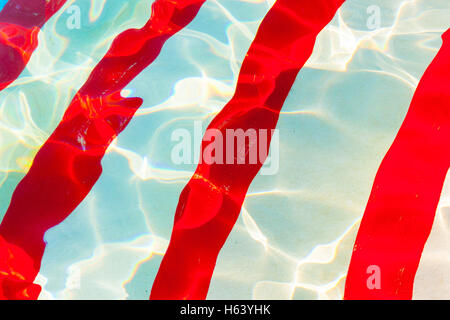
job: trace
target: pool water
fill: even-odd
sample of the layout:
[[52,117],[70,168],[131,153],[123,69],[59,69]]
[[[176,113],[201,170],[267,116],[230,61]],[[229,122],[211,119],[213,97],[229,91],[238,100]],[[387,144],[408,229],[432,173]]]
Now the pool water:
[[[208,295],[208,299],[341,299],[352,248],[377,169],[401,125],[420,77],[436,54],[442,42],[440,36],[449,27],[450,1],[444,0],[347,0],[333,20],[319,35],[313,54],[299,75],[285,103],[278,123],[280,147],[279,172],[274,175],[258,175],[251,186],[238,221],[220,254]],[[241,63],[260,23],[274,1],[266,0],[208,0],[193,22],[167,42],[157,60],[128,85],[123,94],[144,98],[144,104],[126,129],[112,144],[103,160],[103,174],[84,202],[61,224],[47,232],[45,239],[48,243],[37,282],[44,287],[40,299],[147,299],[170,236],[179,195],[195,169],[195,164],[176,165],[171,158],[171,133],[180,127],[193,132],[196,121],[202,121],[203,129],[232,96]],[[70,101],[107,50],[115,36],[125,29],[143,26],[150,15],[150,0],[77,0],[68,2],[45,26],[39,36],[39,44],[26,69],[16,81],[0,93],[0,219],[7,209],[12,192],[31,165],[33,157],[57,125]],[[414,298],[450,298],[450,181],[446,182],[432,234],[425,249],[416,279]],[[72,6],[80,8],[80,26],[74,28],[68,21],[73,15]],[[380,20],[373,20],[378,9]]]

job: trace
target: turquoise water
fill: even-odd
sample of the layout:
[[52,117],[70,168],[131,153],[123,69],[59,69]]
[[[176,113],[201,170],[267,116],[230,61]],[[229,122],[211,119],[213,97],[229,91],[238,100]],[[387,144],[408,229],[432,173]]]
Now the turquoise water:
[[[348,0],[327,28],[320,34],[313,55],[299,75],[280,115],[280,171],[274,176],[258,176],[252,184],[240,218],[219,257],[208,299],[340,299],[354,239],[380,161],[393,140],[406,112],[419,79],[441,45],[440,35],[449,27],[450,2],[446,0]],[[158,59],[128,86],[127,93],[144,98],[144,104],[128,127],[112,145],[103,161],[103,175],[85,200],[69,218],[46,234],[47,247],[38,281],[45,288],[40,298],[105,299],[146,299],[169,239],[178,196],[195,169],[195,165],[175,165],[171,160],[171,133],[179,127],[193,131],[194,121],[203,121],[203,129],[232,96],[240,65],[260,22],[274,1],[254,0],[209,0],[192,24],[167,42]],[[78,0],[69,2],[44,28],[39,37],[39,46],[27,68],[17,81],[0,93],[0,217],[5,211],[14,188],[27,171],[34,155],[56,126],[74,94],[109,47],[114,36],[128,28],[142,26],[150,15],[150,0]],[[448,260],[435,261],[436,254],[448,251],[450,225],[448,203],[444,201],[438,220],[440,233],[431,235],[440,246],[427,245],[417,281],[433,285],[434,294],[449,295],[445,281],[434,281],[428,275],[427,263],[433,262],[434,274],[447,278]],[[75,4],[81,8],[81,29],[67,28],[68,8]],[[372,30],[367,9],[375,4],[380,8],[380,26]],[[414,297],[430,297],[431,293],[417,285]],[[449,200],[448,187],[442,197]]]

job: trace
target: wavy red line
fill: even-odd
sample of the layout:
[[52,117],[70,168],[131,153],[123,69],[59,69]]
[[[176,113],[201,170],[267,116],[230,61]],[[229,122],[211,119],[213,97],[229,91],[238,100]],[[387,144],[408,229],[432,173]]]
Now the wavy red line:
[[382,162],[375,179],[372,190],[357,236],[346,282],[345,299],[412,299],[414,279],[424,246],[430,233],[443,185],[450,163],[450,149],[448,145],[450,138],[450,30],[443,35],[444,42],[441,49],[424,74],[418,86],[405,119],[393,143]]
[[43,26],[64,4],[67,0],[9,0],[0,13],[0,60],[2,61],[0,69],[0,90],[2,90],[14,81],[22,73],[36,48],[38,44],[38,33]]
[[38,152],[28,173],[18,185],[13,194],[10,205],[0,226],[0,299],[37,299],[41,287],[32,284],[39,269],[45,246],[43,238],[46,231],[64,220],[87,195],[101,174],[101,160],[109,144],[127,125],[142,102],[141,98],[122,98],[119,92],[145,68],[155,60],[166,40],[183,28],[194,18],[205,0],[156,0],[152,6],[152,14],[145,26],[140,29],[129,29],[117,36],[105,56],[94,69],[86,82],[73,99],[60,124]]
[[[234,97],[212,121],[207,130],[219,130],[224,138],[227,130],[270,130],[275,129],[281,108],[299,71],[311,55],[317,34],[329,23],[344,0],[277,0],[262,22],[244,61],[240,73]],[[152,289],[150,299],[205,299],[218,254],[238,218],[248,187],[266,159],[251,165],[247,155],[246,164],[229,164],[211,163],[210,159],[199,164],[195,173],[181,194],[176,212],[174,225],[168,249],[163,259]],[[249,148],[252,143],[247,143],[241,155],[251,154]],[[210,142],[202,141],[202,154],[204,154]],[[240,150],[232,150],[234,159]],[[224,150],[224,159],[230,150]],[[270,146],[270,136],[265,147]]]

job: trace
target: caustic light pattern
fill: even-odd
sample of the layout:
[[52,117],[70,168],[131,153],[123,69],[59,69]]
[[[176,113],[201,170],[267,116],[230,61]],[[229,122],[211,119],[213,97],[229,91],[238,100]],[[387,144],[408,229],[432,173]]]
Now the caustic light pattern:
[[[248,48],[241,64],[237,63],[236,53],[232,52],[236,74],[235,87],[228,102],[208,115],[212,119],[199,146],[202,156],[211,150],[211,132],[226,137],[228,130],[248,132],[271,132],[263,149],[268,150],[277,128],[283,135],[284,123],[276,125],[284,115],[282,108],[297,91],[305,91],[303,105],[314,104],[307,99],[322,87],[329,86],[326,73],[313,87],[304,82],[304,77],[320,77],[327,64],[342,79],[350,76],[350,60],[360,58],[370,68],[371,59],[363,59],[347,47],[356,37],[344,22],[344,14],[349,7],[363,15],[383,9],[375,6],[366,10],[365,1],[315,0],[235,1],[235,5],[255,10],[264,4],[267,9],[259,18],[254,35],[247,25],[236,19],[223,2],[202,0],[135,0],[118,10],[119,14],[135,6],[134,14],[141,14],[139,4],[152,5],[143,27],[117,29],[109,48],[74,95],[58,124],[43,142],[11,196],[0,226],[0,299],[36,299],[43,296],[41,268],[52,242],[47,240],[48,232],[74,218],[71,214],[86,203],[102,178],[102,162],[111,151],[125,156],[136,175],[145,181],[148,159],[141,161],[141,169],[136,169],[136,155],[116,145],[118,137],[140,114],[153,113],[159,108],[141,108],[146,99],[128,96],[129,86],[156,87],[147,89],[156,94],[165,74],[159,73],[159,82],[143,83],[142,77],[164,60],[165,51],[181,50],[186,43],[181,41],[176,48],[171,44],[186,35],[198,39],[201,32],[188,29],[212,10],[209,28],[220,11],[248,38]],[[327,285],[302,284],[302,267],[307,264],[324,265],[334,260],[341,241],[315,247],[307,257],[296,261],[287,253],[273,246],[244,207],[244,202],[258,194],[248,191],[269,154],[263,154],[255,163],[250,160],[254,148],[262,149],[249,138],[242,147],[224,148],[222,158],[241,161],[213,161],[218,149],[200,162],[180,194],[169,242],[164,244],[153,234],[149,251],[138,246],[124,252],[132,256],[141,250],[146,256],[132,263],[123,281],[118,283],[119,291],[137,275],[137,269],[155,255],[155,248],[160,242],[162,259],[157,267],[149,299],[206,299],[213,281],[221,251],[230,239],[240,216],[253,239],[262,244],[267,255],[276,254],[294,265],[294,282],[259,281],[254,287],[254,298],[259,298],[262,287],[278,298],[295,298],[298,287],[318,294],[318,298],[371,299],[412,299],[415,288],[415,278],[440,205],[450,161],[450,150],[446,143],[450,137],[449,101],[450,47],[448,31],[442,35],[443,44],[417,84],[409,78],[415,91],[406,114],[402,117],[375,175],[364,180],[369,192],[360,213],[364,213],[356,236],[344,254],[348,257],[344,272]],[[39,33],[52,32],[46,25],[53,20],[61,20],[67,7],[78,2],[58,0],[42,1],[8,0],[0,13],[1,90],[20,89],[19,81],[34,55],[41,48],[38,44]],[[85,1],[91,23],[106,13],[109,1]],[[341,52],[331,53],[325,58],[314,57],[326,33],[330,44],[343,43]],[[328,117],[332,125],[348,132],[339,121],[319,110],[289,111],[285,113]],[[152,168],[150,176],[158,173],[167,186],[181,170],[174,171]],[[366,52],[371,49],[367,34],[383,35],[388,32],[380,25],[377,30],[361,32]],[[358,81],[352,81],[353,95],[368,95],[365,100],[386,103],[362,90]],[[276,236],[289,238],[294,252],[297,241],[312,242],[305,237],[285,234],[281,226]],[[306,160],[299,151],[291,161],[301,177]],[[348,184],[348,197],[359,192],[351,173],[339,184]],[[274,224],[285,208],[266,204]],[[203,37],[216,56],[227,55],[213,47],[219,41]],[[296,148],[281,139],[280,155]],[[139,197],[134,206],[145,212],[139,190],[129,195]],[[217,82],[208,88],[217,95],[225,87]],[[155,202],[167,200],[157,197],[166,187],[153,188]],[[317,74],[308,76],[308,64],[315,61]],[[330,228],[344,225],[335,217],[329,220]],[[321,144],[322,140],[312,135],[305,137],[311,143]],[[323,104],[333,104],[326,91],[321,98]],[[197,62],[205,80],[207,76],[200,65],[212,63],[205,60]],[[77,246],[78,237],[74,236],[66,246]],[[200,47],[190,46],[187,60]],[[345,167],[356,170],[360,163],[347,163]],[[78,278],[84,276],[80,262],[77,266]],[[284,192],[275,189],[259,193],[275,194]],[[382,77],[396,73],[377,70]],[[172,122],[173,110],[166,118],[166,125]],[[124,217],[122,229],[132,228]],[[98,250],[103,254],[111,251],[104,245]],[[295,126],[312,126],[300,120]],[[305,202],[308,211],[318,207]],[[185,92],[179,103],[191,97]],[[328,91],[340,90],[337,80],[336,88],[328,87]],[[62,53],[54,63],[67,58]],[[73,291],[81,288],[65,283]],[[142,140],[146,138],[137,134],[133,139]],[[342,201],[344,207],[353,200]],[[90,34],[81,28],[76,32]],[[7,173],[1,182],[9,181]],[[331,153],[326,158],[339,158]],[[97,41],[107,41],[101,35]],[[405,94],[394,90],[393,95]],[[265,179],[279,179],[274,175]],[[240,276],[237,271],[230,278]],[[96,203],[101,207],[108,203]]]

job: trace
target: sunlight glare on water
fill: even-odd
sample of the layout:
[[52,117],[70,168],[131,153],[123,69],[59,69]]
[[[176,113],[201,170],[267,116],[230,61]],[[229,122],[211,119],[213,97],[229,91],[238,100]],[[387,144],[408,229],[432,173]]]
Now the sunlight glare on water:
[[[348,0],[318,38],[314,52],[297,79],[282,111],[278,125],[280,132],[280,170],[273,176],[257,176],[251,186],[238,221],[219,256],[208,297],[212,299],[341,299],[348,265],[358,225],[366,204],[377,168],[400,127],[420,78],[442,43],[440,36],[449,27],[450,1],[444,0]],[[47,232],[45,239],[48,243],[37,282],[44,286],[40,299],[64,298],[79,299],[147,299],[160,262],[168,244],[179,194],[195,170],[195,165],[175,165],[171,159],[171,132],[182,127],[193,133],[195,121],[202,121],[203,129],[232,96],[241,63],[260,23],[274,1],[254,0],[209,0],[192,24],[168,41],[157,60],[128,85],[122,95],[141,97],[145,102],[128,127],[112,144],[103,160],[103,174],[87,198],[64,222]],[[14,83],[0,93],[0,215],[4,214],[14,188],[30,167],[35,154],[57,125],[76,91],[85,81],[92,69],[105,53],[115,36],[125,29],[141,27],[149,17],[151,0],[71,0],[46,24],[39,36],[39,45],[26,69]],[[446,184],[435,224],[440,228],[435,228],[426,247],[417,278],[419,282],[433,281],[428,275],[428,267],[444,277],[450,263],[445,252],[450,240],[450,188]],[[71,5],[81,8],[81,28],[72,29],[67,26]],[[434,298],[448,297],[450,281],[434,281],[432,287]],[[371,5],[380,8],[380,25],[373,29],[368,21]],[[428,297],[431,293],[415,289],[415,297]]]

